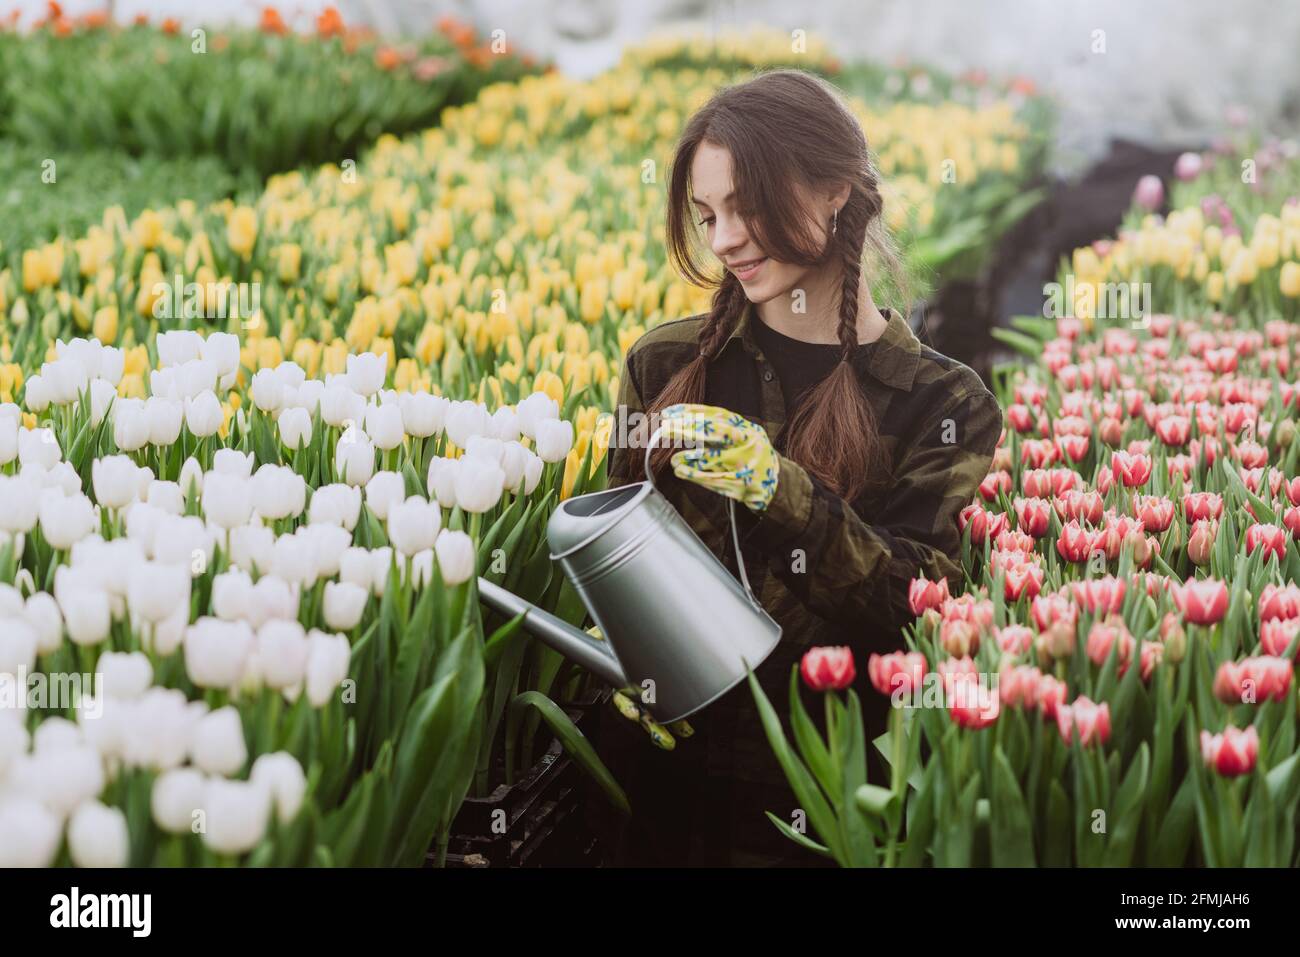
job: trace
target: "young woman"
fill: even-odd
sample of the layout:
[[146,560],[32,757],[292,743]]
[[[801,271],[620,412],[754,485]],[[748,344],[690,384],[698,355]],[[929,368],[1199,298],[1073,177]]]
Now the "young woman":
[[[863,266],[898,269],[881,221],[882,199],[862,129],[833,87],[809,73],[780,69],[718,92],[689,122],[679,143],[669,186],[666,243],[675,266],[693,283],[716,286],[711,312],[660,324],[629,349],[621,379],[620,414],[649,413],[650,428],[610,447],[610,484],[642,480],[646,432],[665,423],[665,435],[705,441],[706,451],[666,448],[651,453],[658,486],[704,541],[735,574],[726,499],[734,499],[744,564],[756,595],[783,628],[782,642],[756,674],[784,721],[788,716],[791,668],[813,645],[849,646],[858,660],[857,690],[867,708],[869,739],[883,732],[888,701],[865,682],[867,655],[902,649],[910,580],[918,576],[960,584],[958,511],[971,501],[989,466],[1003,424],[998,402],[971,369],[920,344],[902,312],[876,307]],[[770,750],[748,686],[743,684],[690,720],[695,732],[669,752],[653,748],[625,721],[605,755],[633,803],[633,818],[616,843],[615,862],[664,865],[817,863],[819,858],[782,837],[763,812],[796,826],[803,818]],[[709,609],[682,607],[681,615],[708,615]]]

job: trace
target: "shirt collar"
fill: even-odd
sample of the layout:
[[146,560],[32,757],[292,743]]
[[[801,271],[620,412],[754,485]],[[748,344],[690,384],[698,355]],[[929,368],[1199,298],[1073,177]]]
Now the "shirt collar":
[[[904,391],[911,391],[921,354],[921,343],[899,311],[890,309],[886,327],[881,337],[873,343],[859,345],[852,360],[858,372],[866,371],[885,385]],[[753,324],[759,320],[753,303],[747,301],[740,317],[723,348],[730,346],[733,340],[739,341],[747,352],[754,356],[760,352],[753,334]]]

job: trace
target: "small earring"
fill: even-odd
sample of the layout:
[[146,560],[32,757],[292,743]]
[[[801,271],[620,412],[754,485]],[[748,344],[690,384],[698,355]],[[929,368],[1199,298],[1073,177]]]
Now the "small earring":
[[835,235],[837,230],[838,208],[835,208],[833,211],[832,235]]

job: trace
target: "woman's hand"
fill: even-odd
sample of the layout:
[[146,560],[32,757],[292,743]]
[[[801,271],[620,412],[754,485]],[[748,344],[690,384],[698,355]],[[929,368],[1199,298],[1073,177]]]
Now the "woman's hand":
[[661,414],[662,440],[678,439],[691,446],[671,456],[675,475],[740,502],[757,513],[766,509],[776,491],[779,467],[779,458],[763,427],[725,409],[709,405],[681,403],[667,407]]

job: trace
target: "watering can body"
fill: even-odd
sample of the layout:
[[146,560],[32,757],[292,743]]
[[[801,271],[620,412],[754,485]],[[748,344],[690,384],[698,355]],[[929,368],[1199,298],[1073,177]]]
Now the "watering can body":
[[776,646],[782,631],[751,594],[741,565],[743,587],[707,547],[651,481],[645,481],[567,499],[554,511],[547,528],[552,560],[557,561],[606,639],[600,641],[481,578],[480,597],[490,606],[510,615],[526,612],[523,628],[618,688],[632,687],[657,720],[666,723],[684,718],[713,702],[744,680],[748,668],[756,668]]

